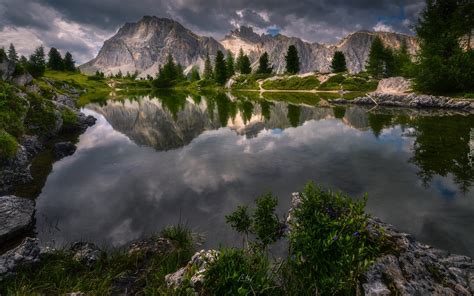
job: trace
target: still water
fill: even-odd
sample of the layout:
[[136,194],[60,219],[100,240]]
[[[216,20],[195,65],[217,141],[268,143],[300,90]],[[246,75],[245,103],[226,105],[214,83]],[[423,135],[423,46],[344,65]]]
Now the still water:
[[88,240],[102,245],[119,246],[162,229],[166,225],[184,223],[206,236],[205,247],[240,244],[240,240],[225,222],[225,216],[241,204],[251,204],[258,195],[271,191],[279,197],[279,211],[283,215],[288,209],[292,192],[300,190],[309,179],[328,188],[340,190],[358,198],[368,193],[367,211],[412,234],[423,242],[461,254],[474,256],[474,171],[471,160],[474,155],[474,115],[403,109],[365,109],[358,107],[323,107],[316,101],[294,95],[290,98],[273,94],[272,98],[260,99],[243,95],[215,94],[196,96],[177,93],[168,93],[108,101],[102,104],[90,104],[83,109],[85,113],[95,116],[99,120],[81,136],[75,154],[55,163],[37,200],[36,231],[43,242],[63,244],[77,240]]

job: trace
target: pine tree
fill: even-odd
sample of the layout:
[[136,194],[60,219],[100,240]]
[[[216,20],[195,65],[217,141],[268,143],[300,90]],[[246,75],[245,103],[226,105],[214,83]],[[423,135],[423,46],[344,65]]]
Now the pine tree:
[[227,70],[226,63],[224,59],[224,55],[223,55],[222,51],[218,50],[216,56],[215,60],[214,73],[214,78],[217,83],[222,85],[226,83],[227,77]]
[[340,51],[336,51],[334,54],[332,61],[331,67],[333,73],[338,73],[347,71],[347,68],[346,61],[344,53]]
[[239,53],[236,60],[236,68],[238,72],[241,72],[243,59],[244,59],[244,53],[242,48],[240,48]]
[[420,41],[419,62],[416,68],[415,83],[417,88],[422,91],[434,93],[448,93],[464,91],[474,91],[474,50],[462,46],[462,38],[469,37],[472,33],[472,28],[474,12],[474,6],[471,0],[449,0],[441,1],[427,0],[425,8],[422,12],[415,30]]
[[8,60],[12,62],[17,63],[19,58],[18,59],[18,55],[14,46],[11,42],[10,45],[8,52]]
[[240,71],[241,74],[250,74],[251,72],[251,65],[250,60],[248,56],[249,55],[244,55],[242,58],[241,62]]
[[373,76],[377,78],[383,77],[385,70],[385,65],[386,51],[381,39],[377,36],[373,41],[371,46],[369,55],[366,67],[367,72]]
[[235,73],[235,66],[234,57],[231,51],[227,51],[226,64],[227,78],[231,78]]
[[200,76],[198,69],[195,67],[193,67],[191,71],[190,80],[194,82],[195,81],[199,81],[201,79]]
[[59,52],[56,48],[52,47],[49,52],[48,55],[48,60],[47,67],[52,70],[60,71],[64,70],[64,63],[60,53]]
[[413,72],[414,64],[411,59],[406,42],[402,42],[400,49],[396,52],[394,57],[395,59],[395,72],[394,74],[398,76],[408,77],[412,77],[414,73]]
[[1,46],[0,51],[0,63],[1,63],[6,60],[8,59],[7,55],[3,46],[2,48]]
[[259,66],[257,70],[257,73],[262,74],[271,74],[273,69],[269,65],[268,57],[268,53],[266,52],[264,52],[259,59]]
[[290,45],[288,49],[287,54],[285,57],[286,65],[286,72],[290,73],[291,74],[295,74],[299,72],[300,68],[300,63],[297,50],[295,46],[294,45]]
[[209,52],[208,54],[207,52],[206,57],[204,71],[204,78],[208,80],[212,80],[214,75],[213,76],[213,71],[211,61],[209,56]]
[[69,51],[65,54],[63,62],[64,66],[64,70],[66,71],[70,71],[72,72],[76,71],[75,62],[73,59],[72,55]]
[[121,70],[119,68],[119,70],[115,76],[117,78],[123,78],[123,74]]
[[45,57],[44,48],[45,47],[41,46],[37,48],[36,48],[33,54],[30,56],[28,64],[28,70],[33,77],[37,78],[43,76],[46,69],[46,64]]

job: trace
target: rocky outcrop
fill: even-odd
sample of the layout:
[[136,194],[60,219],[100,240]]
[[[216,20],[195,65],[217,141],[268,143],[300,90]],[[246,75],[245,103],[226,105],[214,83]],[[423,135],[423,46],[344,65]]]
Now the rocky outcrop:
[[1,244],[14,237],[31,228],[33,222],[33,218],[35,210],[35,202],[29,199],[21,198],[14,196],[2,196],[0,199],[0,244]]
[[12,276],[19,267],[39,262],[40,258],[40,249],[38,245],[38,239],[32,238],[25,238],[19,246],[7,252],[0,256],[0,282],[8,276]]
[[185,279],[189,279],[189,285],[194,291],[199,292],[202,288],[204,281],[204,274],[208,265],[216,260],[219,256],[219,251],[213,250],[201,250],[193,255],[193,256],[186,266],[171,274],[165,275],[165,282],[169,288],[175,288],[180,287],[183,283]]
[[67,156],[73,155],[77,148],[73,143],[69,142],[59,142],[54,145],[54,152],[56,159],[61,159]]
[[337,99],[330,101],[334,104],[345,104],[368,105],[376,105],[392,107],[424,108],[432,108],[451,109],[469,111],[474,109],[474,104],[471,100],[457,99],[447,97],[439,96],[411,94],[399,94],[379,93],[371,93],[364,97],[359,97],[353,100]]
[[15,71],[15,64],[5,59],[1,62],[0,63],[0,78],[3,80],[10,80]]
[[335,51],[341,51],[345,54],[348,68],[351,73],[357,73],[364,70],[371,44],[376,37],[381,38],[384,44],[391,48],[398,49],[402,44],[406,44],[410,53],[415,54],[420,46],[414,37],[396,33],[360,31],[349,35],[336,44],[309,43],[299,38],[280,35],[256,34],[252,28],[243,26],[233,31],[223,39],[220,43],[211,37],[198,36],[177,22],[170,19],[146,16],[136,23],[127,23],[110,39],[106,41],[96,58],[79,67],[83,73],[94,73],[97,69],[107,74],[114,74],[120,71],[124,74],[128,72],[132,73],[138,71],[141,77],[156,74],[160,65],[164,64],[169,53],[177,62],[185,67],[188,72],[194,65],[203,71],[206,52],[210,54],[212,59],[218,50],[224,51],[229,50],[236,55],[241,48],[248,54],[255,69],[258,65],[258,58],[265,52],[269,53],[270,62],[276,73],[283,73],[285,69],[285,56],[289,45],[293,45],[297,47],[301,63],[301,73],[317,71],[324,72],[330,72],[331,61]]
[[374,296],[393,295],[474,295],[474,261],[467,256],[453,255],[446,251],[440,250],[421,243],[414,239],[411,235],[397,231],[393,226],[372,218],[369,224],[369,230],[372,235],[377,237],[383,235],[393,251],[377,259],[374,265],[365,273],[361,282],[361,288],[364,294]]
[[100,259],[105,253],[95,245],[91,243],[83,242],[76,242],[71,246],[70,251],[73,255],[73,259],[90,267]]
[[398,94],[402,94],[412,92],[412,82],[409,80],[405,78],[401,77],[393,77],[389,78],[383,79],[379,81],[378,86],[376,92],[379,93]]
[[25,73],[14,77],[12,80],[13,83],[18,86],[24,86],[29,84],[33,81],[33,77],[29,73]]

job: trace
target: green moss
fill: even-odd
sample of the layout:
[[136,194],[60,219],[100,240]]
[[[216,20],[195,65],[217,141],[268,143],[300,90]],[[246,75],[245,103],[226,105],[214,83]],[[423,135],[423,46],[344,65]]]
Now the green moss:
[[73,127],[77,125],[78,119],[76,113],[72,111],[72,110],[68,108],[64,108],[61,112],[61,116],[63,121],[63,127],[67,129]]
[[16,154],[18,150],[18,144],[15,138],[6,132],[2,130],[0,130],[0,160],[7,160],[13,158]]

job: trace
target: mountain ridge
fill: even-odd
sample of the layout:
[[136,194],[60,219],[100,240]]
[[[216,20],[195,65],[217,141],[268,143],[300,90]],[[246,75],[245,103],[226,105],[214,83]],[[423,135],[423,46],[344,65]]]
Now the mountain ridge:
[[388,32],[375,32],[363,30],[354,32],[343,38],[338,43],[328,44],[304,41],[300,38],[281,35],[257,34],[250,26],[241,26],[233,30],[221,40],[217,41],[214,37],[201,36],[191,31],[175,20],[153,16],[145,16],[135,23],[125,23],[114,36],[105,41],[97,57],[79,67],[81,71],[87,74],[91,74],[98,70],[108,74],[116,74],[119,70],[123,73],[139,71],[141,77],[148,75],[154,76],[161,65],[165,63],[168,54],[172,54],[174,59],[185,68],[188,73],[192,67],[198,67],[202,73],[204,66],[204,62],[207,51],[212,59],[218,50],[225,51],[229,50],[236,56],[241,47],[250,58],[254,69],[258,66],[258,59],[263,52],[268,52],[272,64],[276,73],[285,73],[285,57],[288,46],[293,44],[297,47],[301,63],[301,73],[317,71],[322,72],[329,72],[333,53],[338,50],[342,51],[346,56],[349,72],[356,73],[364,70],[372,41],[376,36],[380,37],[386,46],[397,49],[405,42],[410,53],[415,54],[419,48],[418,43],[415,37],[398,33]]

